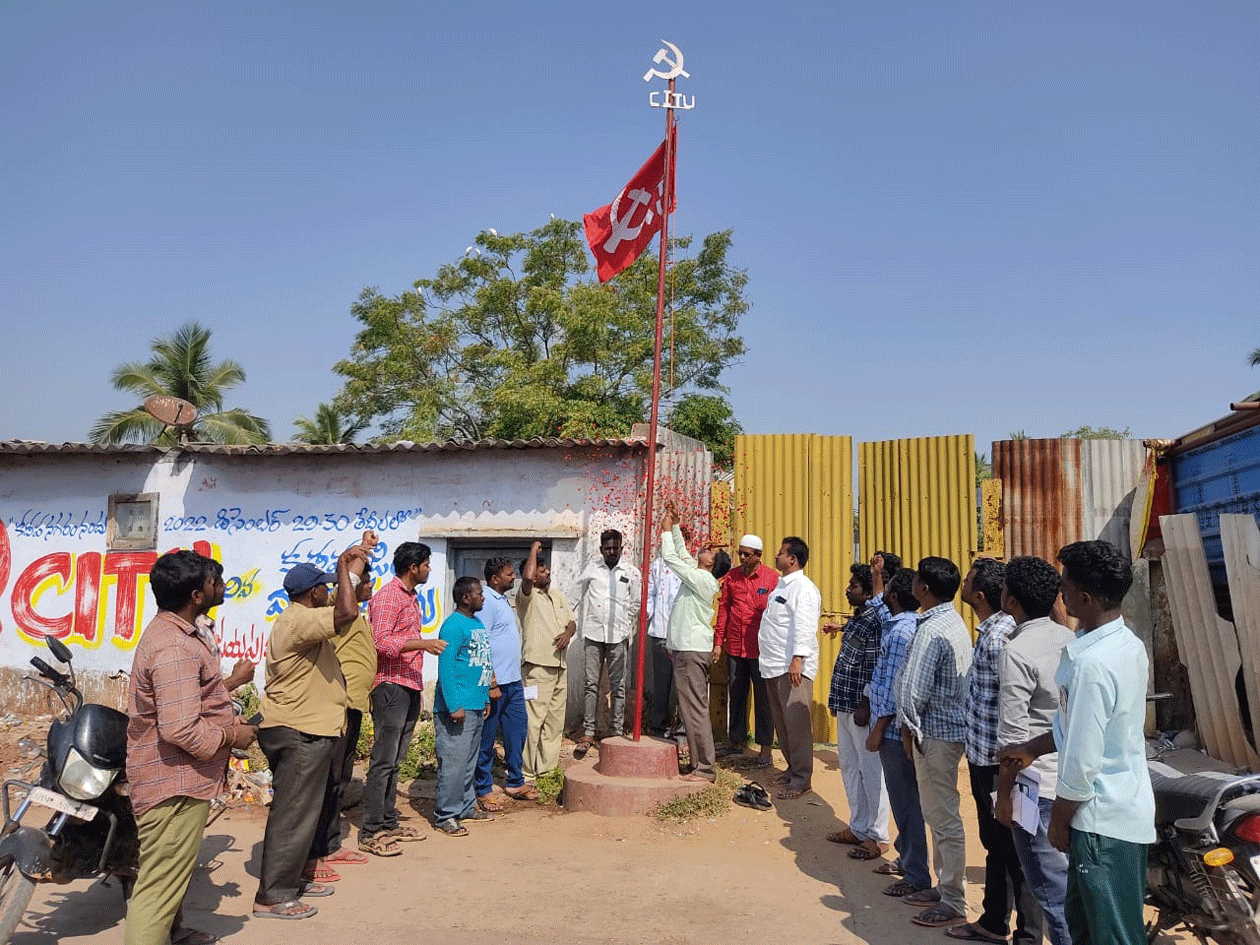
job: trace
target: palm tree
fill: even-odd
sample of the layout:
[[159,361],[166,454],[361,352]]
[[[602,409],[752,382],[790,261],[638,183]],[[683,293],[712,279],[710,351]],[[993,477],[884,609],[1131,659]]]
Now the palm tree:
[[102,445],[133,443],[174,445],[182,439],[229,445],[259,444],[271,441],[268,422],[241,408],[223,409],[224,393],[245,381],[245,372],[240,364],[231,360],[212,363],[209,352],[210,330],[192,321],[169,336],[156,338],[151,343],[152,357],[146,362],[128,362],[115,369],[111,378],[114,388],[145,398],[156,394],[177,397],[192,404],[199,411],[195,423],[183,433],[165,426],[140,407],[104,414],[93,426],[90,433],[91,442]]
[[359,421],[349,421],[332,405],[325,403],[319,403],[313,420],[303,416],[296,419],[295,424],[298,431],[295,437],[296,442],[327,445],[352,444],[356,436],[365,430],[369,424]]
[[1250,366],[1255,367],[1260,366],[1260,346],[1252,350],[1249,356],[1249,362]]

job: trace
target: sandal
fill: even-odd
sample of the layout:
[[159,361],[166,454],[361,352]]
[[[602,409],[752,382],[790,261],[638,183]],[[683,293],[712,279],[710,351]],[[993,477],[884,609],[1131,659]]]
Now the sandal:
[[785,773],[774,777],[770,780],[772,785],[785,785],[790,783],[791,777]]
[[365,864],[369,861],[367,857],[350,849],[343,847],[323,859],[326,864],[339,864],[356,865]]
[[297,899],[270,906],[261,906],[257,903],[254,904],[252,913],[255,918],[269,918],[285,920],[299,920],[314,916],[318,911],[316,907],[303,902]]
[[849,857],[856,860],[870,860],[880,858],[889,848],[887,844],[884,844],[868,839],[848,852]]
[[389,857],[401,855],[403,851],[393,838],[384,834],[379,834],[361,839],[358,844],[359,851],[380,857]]
[[183,927],[184,928],[173,928],[170,934],[171,945],[212,945],[219,941],[219,937],[211,933],[195,929]]
[[779,792],[776,795],[777,798],[786,800],[799,798],[806,794],[811,792],[811,787],[807,786],[799,789],[793,788],[789,788]]
[[873,872],[883,875],[900,876],[905,875],[899,859],[882,863],[873,870]]
[[925,889],[909,894],[902,898],[902,902],[914,907],[930,906],[940,902],[940,891],[933,887]]
[[946,929],[945,935],[951,938],[969,941],[987,942],[996,945],[1009,942],[1008,938],[993,935],[975,923],[968,922]]
[[333,868],[326,865],[321,866],[317,865],[316,867],[304,870],[302,874],[302,880],[309,883],[315,883],[319,884],[328,883],[332,883],[340,881],[342,877]]
[[764,758],[758,757],[755,763],[755,767],[760,768],[767,768],[772,766],[773,762],[771,758]]
[[965,920],[965,915],[960,914],[945,906],[935,905],[912,917],[912,921],[916,924],[927,927],[939,927],[953,925]]
[[923,891],[904,880],[901,880],[894,883],[882,890],[883,894],[891,897],[902,898]]
[[336,890],[330,885],[324,885],[316,883],[304,882],[300,885],[298,894],[299,898],[321,898],[333,896]]
[[408,825],[401,825],[393,829],[386,831],[385,835],[394,840],[401,842],[417,842],[427,840],[427,835],[421,832],[415,827]]
[[838,831],[831,833],[826,836],[827,841],[840,844],[858,845],[864,842],[854,834],[850,828],[846,827]]
[[505,810],[504,806],[496,801],[492,800],[492,795],[488,794],[482,797],[478,797],[476,801],[476,806],[482,811],[488,813],[500,813]]
[[519,788],[504,788],[504,794],[512,800],[523,801],[537,801],[539,797],[537,790],[532,785],[525,785]]
[[573,750],[573,758],[580,760],[585,757],[588,752],[594,745],[594,739],[589,736],[585,736],[576,744]]

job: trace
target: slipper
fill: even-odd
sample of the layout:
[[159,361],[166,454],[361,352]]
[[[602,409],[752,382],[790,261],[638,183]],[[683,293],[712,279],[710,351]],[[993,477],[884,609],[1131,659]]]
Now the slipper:
[[773,763],[772,759],[759,757],[755,763],[755,767],[760,768],[766,768],[771,767]]
[[330,897],[335,894],[335,889],[330,885],[326,885],[315,883],[305,882],[299,888],[298,898],[319,898]]
[[868,839],[848,852],[849,857],[856,860],[868,860],[880,858],[888,849],[888,845],[879,843]]
[[912,921],[916,924],[927,927],[940,927],[955,924],[965,920],[965,916],[954,911],[945,906],[935,905],[912,917]]
[[533,786],[526,785],[520,788],[505,788],[503,793],[512,800],[523,801],[536,801],[539,797],[537,790]]
[[415,827],[408,825],[402,825],[391,830],[385,831],[384,835],[394,840],[401,842],[419,842],[427,839],[427,835],[421,832]]
[[919,907],[930,906],[940,902],[940,891],[933,887],[909,894],[904,897],[900,900],[908,905]]
[[789,788],[779,792],[776,795],[777,798],[786,800],[791,799],[796,799],[801,797],[805,794],[810,793],[812,789],[808,786],[800,789]]
[[770,810],[773,806],[766,791],[761,785],[754,782],[749,782],[734,793],[732,801],[741,806],[760,811]]
[[323,858],[325,863],[332,864],[361,865],[369,862],[368,857],[344,847]]
[[316,866],[314,869],[304,870],[302,877],[303,881],[310,883],[331,883],[340,881],[342,877],[332,868],[328,866]]
[[903,880],[894,883],[882,890],[883,894],[891,897],[902,898],[923,891]]
[[831,833],[826,836],[826,840],[833,843],[853,845],[860,845],[863,841],[855,835],[854,835],[850,828],[846,827],[838,831]]
[[171,945],[212,945],[219,941],[219,937],[211,933],[190,928],[180,928],[171,930],[170,939]]
[[476,804],[481,811],[489,813],[501,813],[505,809],[503,805],[491,799],[492,795],[488,794],[482,797],[477,797]]
[[401,855],[403,851],[391,836],[378,834],[359,840],[358,847],[360,851],[380,857],[389,857]]
[[584,737],[574,746],[573,755],[574,759],[582,760],[594,744],[594,739],[589,737]]
[[882,863],[873,870],[873,872],[883,875],[899,876],[904,875],[904,871],[898,859],[893,861]]
[[771,785],[785,785],[790,783],[791,777],[787,774],[780,774],[771,779]]
[[257,903],[253,908],[252,913],[255,918],[268,918],[284,920],[295,920],[304,919],[316,915],[318,911],[316,907],[295,899],[268,907],[263,907],[261,912]]
[[1009,938],[996,936],[974,923],[968,922],[946,929],[945,935],[951,938],[962,940],[993,943],[997,945],[1009,942]]

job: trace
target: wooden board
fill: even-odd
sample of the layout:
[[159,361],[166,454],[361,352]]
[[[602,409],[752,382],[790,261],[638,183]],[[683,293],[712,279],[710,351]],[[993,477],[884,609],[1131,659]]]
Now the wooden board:
[[1221,514],[1220,523],[1229,587],[1242,662],[1244,684],[1250,706],[1252,730],[1255,737],[1260,738],[1260,527],[1253,516],[1241,514]]
[[1205,748],[1213,756],[1236,766],[1255,769],[1260,762],[1247,741],[1240,720],[1240,709],[1234,693],[1234,681],[1241,663],[1238,641],[1233,624],[1218,617],[1197,520],[1193,514],[1161,516],[1160,522],[1165,544],[1163,563],[1170,606],[1180,657],[1187,670],[1200,734]]

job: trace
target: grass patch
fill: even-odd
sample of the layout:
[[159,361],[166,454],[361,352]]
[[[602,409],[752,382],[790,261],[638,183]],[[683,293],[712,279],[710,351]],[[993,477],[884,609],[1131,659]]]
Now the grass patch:
[[742,785],[743,779],[726,768],[717,767],[715,784],[697,792],[677,797],[659,804],[648,813],[661,824],[676,824],[687,823],[697,819],[721,816],[730,810],[732,793]]
[[536,778],[535,787],[538,793],[540,804],[551,804],[556,802],[562,793],[565,777],[562,769],[557,768]]

